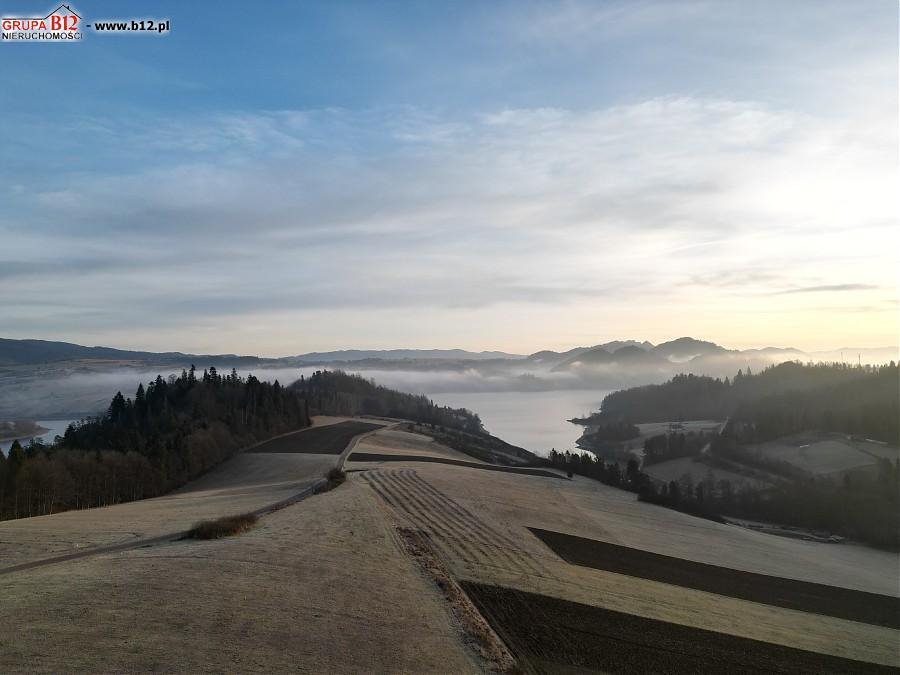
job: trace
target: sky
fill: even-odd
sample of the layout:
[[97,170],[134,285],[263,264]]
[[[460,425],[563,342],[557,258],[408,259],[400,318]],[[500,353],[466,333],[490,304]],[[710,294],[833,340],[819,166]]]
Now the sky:
[[[170,35],[88,33],[80,44],[0,44],[0,335],[141,349],[278,356],[341,348],[460,348],[525,353],[632,338],[657,342],[688,334],[735,348],[785,345],[807,350],[897,345],[898,339],[898,5],[894,0],[847,2],[566,2],[269,2],[260,14],[248,2],[164,3],[70,2],[84,20],[169,18]],[[44,15],[52,2],[0,1],[3,16]]]

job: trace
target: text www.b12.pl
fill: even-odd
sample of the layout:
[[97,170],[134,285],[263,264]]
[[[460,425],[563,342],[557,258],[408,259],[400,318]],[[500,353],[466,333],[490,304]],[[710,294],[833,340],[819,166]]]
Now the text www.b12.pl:
[[95,22],[93,25],[94,30],[100,32],[139,31],[162,33],[166,33],[170,31],[170,20],[156,20],[148,19],[146,20],[116,21],[104,22]]

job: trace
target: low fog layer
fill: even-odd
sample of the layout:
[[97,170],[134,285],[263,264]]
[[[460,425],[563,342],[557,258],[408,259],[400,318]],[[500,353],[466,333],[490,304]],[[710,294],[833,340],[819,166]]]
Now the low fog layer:
[[[572,356],[547,352],[548,357],[478,360],[423,359],[397,360],[373,359],[304,365],[300,367],[236,368],[243,377],[249,373],[265,381],[277,380],[286,385],[320,368],[339,369],[359,373],[386,386],[408,392],[435,395],[450,393],[505,392],[530,392],[564,390],[585,390],[606,391],[643,384],[662,382],[683,371],[730,378],[740,369],[757,371],[770,365],[788,360],[834,360],[879,362],[896,358],[896,350],[870,350],[862,353],[850,349],[813,355],[792,350],[730,351],[720,349],[690,359],[662,357],[632,352],[627,360],[614,351],[612,356],[600,352],[606,362],[596,363],[597,349]],[[64,364],[0,369],[0,419],[40,419],[73,418],[103,412],[117,390],[131,397],[139,383],[181,372],[181,367],[119,367],[100,363],[89,366],[68,367]],[[231,366],[219,366],[219,372],[230,372]],[[202,360],[197,367],[202,372]]]
[[[159,373],[164,377],[179,373],[181,369],[154,369],[117,368],[101,372],[47,372],[0,374],[0,419],[34,419],[75,418],[104,411],[115,392],[120,391],[132,397],[139,383],[153,381]],[[559,389],[581,388],[577,379],[565,373],[549,373],[540,378],[524,373],[485,373],[474,368],[423,372],[411,370],[368,370],[349,366],[344,369],[353,372],[360,372],[366,377],[386,386],[413,393],[434,394],[453,392],[541,391]],[[311,373],[318,368],[301,368],[255,369],[237,369],[240,375],[245,376],[249,373],[264,381],[278,381],[285,385]],[[230,372],[223,368],[219,372]]]

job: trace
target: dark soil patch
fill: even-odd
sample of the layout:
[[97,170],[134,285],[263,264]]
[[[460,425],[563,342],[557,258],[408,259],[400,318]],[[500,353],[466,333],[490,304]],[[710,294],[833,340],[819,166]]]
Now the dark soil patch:
[[340,454],[355,436],[381,428],[382,425],[361,422],[349,421],[336,424],[310,428],[291,434],[272,439],[247,451],[254,453],[290,453],[313,454]]
[[785,578],[737,570],[654,553],[600,541],[534,528],[528,529],[560,557],[571,564],[652,580],[754,602],[892,628],[900,628],[900,598]]
[[898,671],[885,666],[827,655],[642,617],[536,594],[501,587],[462,582],[463,589],[518,659],[520,664],[534,672],[545,673],[598,671],[612,673],[726,673],[730,675],[763,672],[789,673],[888,673]]
[[360,452],[354,452],[349,456],[348,461],[369,462],[428,462],[446,464],[490,471],[495,471],[564,479],[561,475],[545,470],[478,463],[439,457],[413,455],[387,454]]

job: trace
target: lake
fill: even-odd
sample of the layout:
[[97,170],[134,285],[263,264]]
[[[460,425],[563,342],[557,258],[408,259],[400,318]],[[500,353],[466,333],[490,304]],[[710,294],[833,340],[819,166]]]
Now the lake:
[[[608,390],[559,390],[537,392],[517,392],[437,393],[428,395],[436,404],[467,408],[478,414],[489,432],[514,445],[545,455],[553,448],[559,450],[575,450],[575,442],[582,432],[582,427],[568,423],[569,418],[585,416],[598,409]],[[62,435],[72,419],[38,420],[38,424],[50,430],[39,438],[50,443],[56,435]],[[7,453],[12,441],[0,441],[0,451]],[[31,439],[19,439],[23,446]]]
[[[49,431],[39,436],[34,437],[47,443],[51,443],[57,435],[63,435],[68,425],[77,420],[67,419],[60,420],[39,420],[35,422],[40,426],[45,428]],[[7,454],[13,442],[13,440],[0,441],[0,452]],[[30,442],[31,438],[19,439],[20,444],[24,447]]]
[[467,408],[480,416],[486,430],[505,441],[541,455],[547,455],[552,447],[562,451],[576,449],[575,442],[580,436],[583,428],[566,421],[574,417],[582,417],[599,409],[600,404],[609,391],[599,390],[560,390],[543,392],[465,393],[443,393],[428,395],[436,404]]

